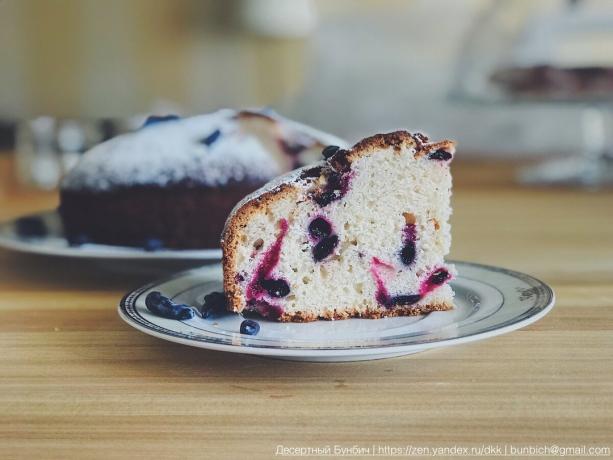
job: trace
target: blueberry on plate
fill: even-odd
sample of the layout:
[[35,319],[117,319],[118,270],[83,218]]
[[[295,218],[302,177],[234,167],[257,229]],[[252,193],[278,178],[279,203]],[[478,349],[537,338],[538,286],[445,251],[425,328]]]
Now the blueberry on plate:
[[201,308],[201,316],[205,319],[214,317],[219,316],[225,313],[227,308],[227,301],[225,296],[223,292],[212,292],[204,296],[204,302]]
[[194,318],[195,313],[193,308],[187,305],[181,304],[176,304],[168,298],[164,296],[158,291],[152,291],[145,297],[145,303],[148,310],[154,314],[168,319],[183,320]]
[[260,330],[260,326],[259,323],[253,320],[248,319],[243,321],[240,325],[240,333],[243,334],[250,335],[254,336],[257,335]]
[[176,319],[183,320],[192,319],[196,316],[196,312],[195,308],[189,305],[185,304],[173,304],[174,314],[176,317]]
[[157,251],[163,249],[164,246],[163,241],[157,238],[149,238],[147,239],[146,239],[143,245],[144,250],[148,252],[152,252]]
[[78,234],[73,235],[69,235],[68,234],[67,239],[69,246],[73,247],[77,247],[88,243],[91,241],[89,237],[84,234],[80,233]]
[[30,216],[24,217],[18,219],[15,224],[17,234],[21,237],[44,237],[47,233],[47,229],[45,224],[41,218],[34,216]]

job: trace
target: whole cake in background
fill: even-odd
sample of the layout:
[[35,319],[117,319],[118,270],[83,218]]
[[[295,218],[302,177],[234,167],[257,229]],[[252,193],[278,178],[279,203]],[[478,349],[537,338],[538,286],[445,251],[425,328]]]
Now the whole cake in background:
[[604,67],[594,66],[586,67],[566,68],[547,65],[535,65],[537,66],[515,67],[500,69],[491,75],[491,81],[500,86],[513,95],[541,98],[562,99],[584,99],[613,98],[613,67]]
[[223,109],[213,113],[186,118],[170,117],[151,117],[140,130],[113,138],[89,150],[61,182],[59,212],[70,244],[90,242],[114,245],[137,246],[152,250],[164,248],[192,249],[201,248],[217,248],[225,220],[235,204],[242,198],[276,176],[318,159],[323,146],[344,141],[336,137],[284,118],[269,111]]
[[[514,99],[577,102],[581,101],[598,102],[605,98],[610,100],[613,96],[613,10],[610,2],[586,1],[554,1],[550,2],[524,2],[502,2],[494,8],[499,9],[501,23],[497,25],[503,36],[516,27],[515,36],[512,40],[504,40],[508,49],[498,51],[496,59],[498,63],[489,80]],[[525,8],[531,12],[523,21],[508,21],[509,17]],[[492,24],[490,30],[499,29]]]
[[306,321],[355,317],[376,318],[387,316],[414,315],[453,308],[453,291],[448,284],[456,271],[443,260],[450,248],[450,213],[451,177],[449,168],[456,146],[450,141],[431,142],[422,134],[399,131],[366,138],[348,150],[332,145],[323,150],[325,161],[300,169],[273,181],[238,204],[227,221],[222,242],[224,273],[224,287],[230,311],[251,312],[270,319],[285,321]]

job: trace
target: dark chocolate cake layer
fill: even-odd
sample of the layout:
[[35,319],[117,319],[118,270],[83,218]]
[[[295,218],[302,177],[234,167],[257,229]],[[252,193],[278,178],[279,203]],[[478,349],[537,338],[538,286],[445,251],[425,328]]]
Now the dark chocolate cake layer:
[[64,231],[69,241],[78,243],[89,242],[104,244],[142,247],[148,249],[168,248],[181,249],[218,248],[220,237],[226,217],[239,200],[262,185],[261,183],[240,183],[222,188],[214,187],[177,185],[163,187],[141,185],[104,191],[72,190],[62,190],[60,212],[64,225]]

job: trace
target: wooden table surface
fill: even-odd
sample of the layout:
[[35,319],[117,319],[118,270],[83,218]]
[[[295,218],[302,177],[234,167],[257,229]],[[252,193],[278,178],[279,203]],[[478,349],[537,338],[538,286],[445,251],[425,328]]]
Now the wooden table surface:
[[[286,362],[189,348],[150,337],[122,323],[115,308],[123,293],[148,281],[148,275],[113,274],[79,261],[29,256],[0,250],[0,458],[211,458],[254,459],[274,457],[277,447],[356,446],[468,446],[486,444],[534,445],[539,444],[613,446],[613,193],[559,189],[521,189],[512,184],[513,168],[507,164],[458,161],[454,166],[453,258],[503,266],[532,274],[553,285],[558,301],[551,314],[526,329],[480,342],[421,353],[410,357],[359,363],[329,364]],[[0,220],[57,205],[57,195],[22,191],[12,183],[9,156],[0,154]]]

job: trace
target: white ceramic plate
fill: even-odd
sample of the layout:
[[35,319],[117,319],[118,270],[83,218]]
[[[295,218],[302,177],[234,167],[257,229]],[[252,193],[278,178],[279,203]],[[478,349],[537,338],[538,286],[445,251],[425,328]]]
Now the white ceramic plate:
[[93,259],[125,259],[147,261],[183,261],[188,260],[205,261],[219,261],[221,257],[221,249],[185,250],[169,250],[147,251],[141,248],[116,246],[96,244],[86,244],[79,246],[70,246],[64,235],[60,217],[56,211],[47,211],[24,217],[33,217],[41,219],[47,231],[46,235],[42,237],[21,237],[16,230],[16,220],[11,221],[0,224],[0,247],[22,252],[51,256],[75,257]]
[[283,359],[314,361],[351,361],[377,359],[404,355],[439,347],[454,345],[492,337],[524,327],[540,319],[554,306],[554,294],[551,288],[542,282],[528,275],[500,268],[464,262],[455,262],[460,275],[451,283],[456,293],[454,310],[446,312],[434,312],[423,316],[377,319],[354,319],[339,321],[321,321],[309,323],[279,323],[259,319],[261,330],[257,336],[239,334],[239,326],[243,318],[231,313],[218,319],[206,320],[199,317],[183,321],[164,319],[149,312],[143,300],[150,291],[157,290],[181,304],[200,305],[205,294],[221,289],[221,267],[217,265],[205,267],[181,273],[171,278],[145,286],[126,295],[119,306],[119,314],[128,324],[145,333],[167,340],[197,347],[230,352],[252,354]]

